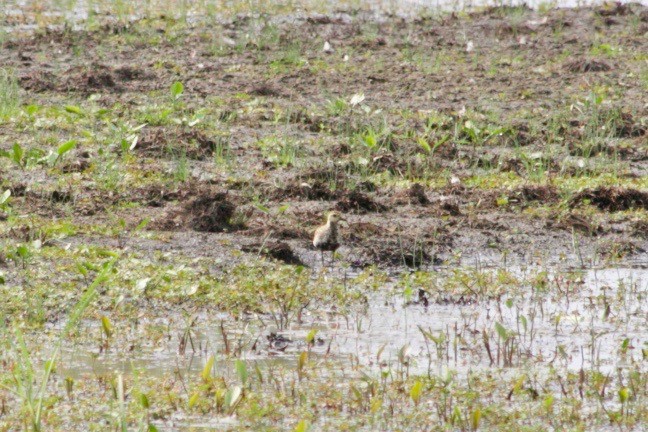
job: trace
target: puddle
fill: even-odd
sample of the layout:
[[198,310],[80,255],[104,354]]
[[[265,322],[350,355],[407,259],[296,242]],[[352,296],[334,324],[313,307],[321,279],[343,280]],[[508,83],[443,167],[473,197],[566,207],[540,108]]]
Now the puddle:
[[[279,333],[286,339],[270,340],[268,328],[253,320],[246,325],[231,322],[225,327],[230,352],[236,352],[238,357],[257,364],[261,369],[282,365],[293,367],[300,352],[308,349],[317,356],[334,360],[343,368],[360,366],[368,371],[408,369],[411,374],[443,374],[450,370],[462,376],[479,369],[558,365],[572,370],[593,369],[606,373],[628,366],[632,359],[640,359],[648,341],[648,269],[619,268],[588,271],[582,274],[556,273],[561,288],[551,287],[546,295],[532,290],[507,298],[469,303],[428,304],[407,304],[402,294],[393,290],[373,295],[364,311],[345,317],[324,314],[304,317],[305,323]],[[180,354],[179,334],[171,333],[155,348],[138,347],[129,352],[115,352],[114,348],[98,354],[98,348],[65,347],[58,372],[76,378],[87,376],[137,372],[156,376],[199,373],[210,354],[225,352],[219,316],[197,316],[190,341],[185,344],[184,354]],[[216,369],[232,371],[231,361],[217,355]],[[315,345],[309,348],[304,340],[312,328],[318,329]],[[183,329],[179,322],[166,322],[168,328]],[[430,333],[437,341],[424,337],[421,329]],[[506,334],[498,333],[497,324],[504,330]]]
[[[119,17],[123,20],[132,21],[148,16],[167,14],[171,11],[176,11],[176,16],[185,16],[188,22],[194,24],[204,20],[206,15],[213,19],[213,14],[222,8],[222,2],[214,0],[205,1],[194,7],[187,5],[180,7],[176,4],[167,0],[132,2],[135,4],[111,7],[91,0],[65,1],[61,2],[52,0],[38,3],[38,7],[34,8],[31,3],[23,0],[9,0],[4,3],[2,15],[4,21],[8,25],[0,25],[0,30],[7,32],[31,32],[37,30],[40,26],[37,21],[50,23],[49,28],[61,27],[63,22],[75,29],[83,29],[83,23],[97,18],[115,20]],[[423,10],[462,11],[482,7],[502,5],[502,2],[490,0],[412,0],[396,1],[392,0],[370,1],[355,1],[351,2],[337,1],[323,3],[310,0],[303,0],[297,3],[302,5],[301,9],[331,14],[344,7],[360,8],[378,13],[387,13],[407,17],[415,16]],[[547,4],[562,8],[579,7],[600,4],[600,1],[588,0],[566,0],[558,2],[535,0],[505,2],[508,7],[524,5],[533,9]],[[644,6],[648,4],[647,0],[634,1]],[[621,1],[618,3],[633,3],[629,1]],[[250,8],[247,12],[255,10]]]
[[[506,298],[466,305],[457,304],[443,305],[434,304],[405,306],[403,298],[387,299],[379,296],[371,301],[367,315],[356,319],[356,325],[361,331],[333,333],[332,352],[354,355],[362,365],[375,366],[382,361],[383,366],[393,366],[399,362],[398,352],[408,345],[411,371],[422,373],[430,366],[433,373],[443,373],[450,368],[462,375],[477,369],[501,366],[522,366],[527,363],[542,363],[557,362],[571,369],[592,368],[608,372],[624,366],[620,350],[624,340],[629,339],[627,359],[631,358],[633,352],[641,358],[641,348],[648,340],[648,319],[644,313],[648,308],[648,269],[609,269],[591,271],[584,274],[577,287],[578,292],[570,295],[558,296],[553,291],[549,296],[530,292],[511,299],[510,308]],[[513,362],[509,365],[501,357],[498,363],[495,347],[499,338],[494,323],[499,323],[506,331],[520,335],[512,336]],[[438,343],[424,337],[420,327],[445,342]],[[484,341],[484,329],[489,334],[491,349],[489,357]],[[433,364],[427,364],[431,354]],[[376,356],[382,351],[380,361]],[[606,305],[610,306],[606,317]]]

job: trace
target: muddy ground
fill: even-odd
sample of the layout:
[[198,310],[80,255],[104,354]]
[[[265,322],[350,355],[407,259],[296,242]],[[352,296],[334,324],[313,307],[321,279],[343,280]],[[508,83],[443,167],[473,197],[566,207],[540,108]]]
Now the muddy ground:
[[[49,141],[80,140],[74,152],[52,170],[25,170],[3,165],[2,186],[12,190],[15,214],[72,219],[75,224],[107,224],[107,213],[132,227],[145,217],[151,220],[147,230],[194,233],[191,249],[198,254],[208,253],[213,240],[202,232],[224,232],[230,247],[255,252],[262,244],[273,257],[312,265],[315,254],[308,251],[309,237],[327,210],[336,209],[350,214],[344,240],[349,262],[356,266],[442,263],[457,256],[507,256],[524,262],[539,259],[575,260],[574,237],[584,255],[640,257],[646,252],[648,121],[646,66],[648,9],[635,5],[606,9],[554,10],[544,14],[522,8],[494,9],[466,15],[404,19],[353,11],[288,19],[239,17],[225,23],[181,28],[168,18],[82,31],[44,31],[4,41],[0,55],[17,78],[23,103],[39,106],[91,105],[93,112],[79,115],[90,129],[81,138],[73,126],[67,130],[45,125],[6,124],[2,127],[3,147],[8,152],[15,141],[45,153]],[[146,122],[124,170],[112,190],[101,190],[93,178],[102,171],[107,152],[122,152],[109,127]],[[153,119],[167,107],[169,86],[178,80],[185,85],[176,119]],[[175,182],[165,177],[180,153],[186,160],[187,177]],[[376,134],[377,146],[367,151],[358,140],[366,130]],[[187,236],[170,236],[171,247],[182,248]],[[602,94],[600,107],[587,106],[591,94]],[[422,138],[435,148],[432,156],[416,143]],[[349,102],[353,94],[364,94],[365,100],[353,107]],[[16,228],[8,234],[19,239],[31,235]],[[214,151],[225,152],[223,164],[215,163]],[[592,127],[592,117],[613,114]],[[134,172],[163,179],[133,179]],[[291,155],[280,160],[289,142]],[[340,112],[330,107],[340,98]],[[187,125],[196,114],[201,123]]]
[[[576,428],[609,423],[641,428],[645,411],[645,353],[647,354],[641,312],[646,293],[639,269],[648,267],[648,6],[609,4],[593,8],[532,10],[521,6],[447,14],[423,11],[408,18],[347,7],[333,13],[240,14],[192,21],[156,14],[134,21],[95,18],[92,22],[0,34],[0,288],[7,299],[1,310],[7,324],[1,380],[14,392],[21,359],[16,335],[23,331],[39,365],[47,358],[54,339],[94,279],[108,265],[107,282],[100,284],[85,320],[62,347],[68,371],[52,379],[58,396],[48,422],[64,425],[117,425],[117,375],[111,374],[111,364],[127,369],[123,358],[144,365],[161,354],[165,362],[145,382],[156,408],[149,410],[148,401],[128,412],[146,424],[199,424],[217,413],[224,422],[236,411],[246,425],[294,429],[306,397],[293,389],[300,388],[325,408],[314,420],[339,431],[355,421],[371,431],[376,393],[384,396],[385,407],[376,405],[386,429],[433,425],[458,429],[449,405],[438,406],[439,417],[418,417],[422,412],[410,390],[409,362],[399,350],[399,331],[422,338],[415,327],[441,322],[449,339],[454,324],[455,362],[470,365],[457,397],[429,373],[426,382],[430,404],[438,404],[438,395],[467,401],[464,408],[473,409],[471,367],[476,358],[488,377],[477,391],[493,403],[487,415],[494,428],[511,425],[509,385],[518,371],[499,359],[500,341],[523,339],[507,296],[528,316],[542,315],[542,331],[551,344],[543,347],[505,351],[519,356],[516,367],[532,365],[550,376],[544,388],[529,378],[526,388],[514,383],[516,416],[528,413],[539,392],[564,396],[565,405],[583,403],[588,409],[572,416],[565,407],[562,419]],[[252,385],[243,380],[242,408],[223,409],[224,388],[233,391],[231,373],[216,380],[207,368],[198,384],[188,381],[203,366],[188,365],[183,378],[178,363],[186,360],[192,333],[201,347],[192,347],[208,363],[209,352],[231,361],[282,358],[277,369],[292,379],[293,391],[273,377],[273,361],[268,361]],[[569,370],[581,357],[565,354],[564,377],[547,372],[563,348],[570,348],[569,333],[558,337],[561,316],[582,351],[596,329],[610,339],[597,351],[608,367],[625,367],[611,382],[595,366],[596,339],[592,336],[591,369]],[[342,247],[324,269],[309,242],[330,209],[343,212]],[[360,365],[379,366],[381,333],[388,334],[393,363],[401,369],[391,383],[360,377]],[[377,337],[362,336],[375,352],[338,362],[352,356],[357,343],[334,340],[361,331],[363,321],[375,319]],[[623,267],[623,278],[600,285],[572,269]],[[0,393],[0,421],[18,420],[26,409],[11,392]],[[327,373],[345,384],[348,367],[357,373],[345,393],[330,394]],[[310,378],[293,368],[303,367],[301,351],[320,355]],[[627,385],[637,395],[631,412],[622,400],[619,408],[615,390]],[[88,397],[87,405],[75,403],[69,377]],[[368,399],[346,405],[358,388],[367,389]],[[306,337],[311,328],[322,328],[321,346]],[[591,332],[579,327],[583,311],[591,313]],[[418,340],[419,361],[431,339]],[[135,389],[135,371],[125,371],[127,384]],[[560,308],[545,316],[544,309],[560,298]],[[15,25],[16,16],[3,18],[5,30]],[[583,381],[595,389],[583,395]],[[203,395],[207,402],[196,402],[192,395]],[[96,408],[111,403],[110,413]]]

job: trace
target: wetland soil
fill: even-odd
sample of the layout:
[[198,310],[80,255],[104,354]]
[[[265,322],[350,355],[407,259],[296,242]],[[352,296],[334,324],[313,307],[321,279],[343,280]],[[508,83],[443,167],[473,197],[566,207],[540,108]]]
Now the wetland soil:
[[[78,226],[108,226],[121,219],[130,230],[148,217],[147,231],[172,232],[162,248],[188,249],[192,254],[260,253],[285,262],[317,265],[317,254],[309,248],[309,236],[329,209],[347,212],[349,224],[343,230],[345,260],[355,266],[379,265],[389,267],[429,265],[464,257],[529,261],[621,258],[645,263],[648,156],[648,109],[645,55],[648,50],[648,8],[635,4],[616,8],[557,9],[542,13],[524,8],[494,8],[472,13],[402,18],[358,11],[276,18],[241,16],[231,20],[185,25],[166,17],[84,30],[47,30],[10,37],[0,48],[3,65],[15,73],[24,105],[39,107],[0,129],[1,145],[8,152],[16,141],[40,157],[54,143],[75,139],[79,144],[61,163],[49,167],[35,162],[26,170],[7,162],[0,173],[3,188],[13,190],[13,214],[70,220]],[[30,227],[17,222],[9,234],[19,239],[30,238]],[[77,241],[112,241],[88,235],[81,228]],[[169,95],[174,81],[184,84],[182,96]],[[210,250],[215,239],[227,239],[219,253]],[[138,249],[138,236],[125,237],[126,244]]]

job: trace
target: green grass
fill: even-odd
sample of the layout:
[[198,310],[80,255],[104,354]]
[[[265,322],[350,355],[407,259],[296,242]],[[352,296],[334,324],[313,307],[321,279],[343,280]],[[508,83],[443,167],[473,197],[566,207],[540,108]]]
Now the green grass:
[[17,113],[21,103],[21,100],[19,88],[17,80],[12,71],[5,69],[0,69],[0,121],[6,121],[7,118],[12,116]]

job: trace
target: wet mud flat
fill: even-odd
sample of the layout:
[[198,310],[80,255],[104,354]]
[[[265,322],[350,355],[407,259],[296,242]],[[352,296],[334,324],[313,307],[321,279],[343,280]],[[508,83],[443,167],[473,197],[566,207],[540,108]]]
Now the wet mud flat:
[[[0,261],[3,325],[0,425],[7,429],[139,429],[396,430],[419,429],[490,430],[514,427],[601,430],[643,430],[647,411],[648,135],[648,8],[638,4],[609,4],[590,8],[537,10],[508,6],[456,13],[427,13],[403,17],[348,7],[332,13],[240,14],[227,19],[190,21],[155,14],[136,21],[100,20],[69,28],[17,29],[0,39],[0,151]],[[340,253],[323,267],[309,242],[313,231],[331,209],[345,213]]]

